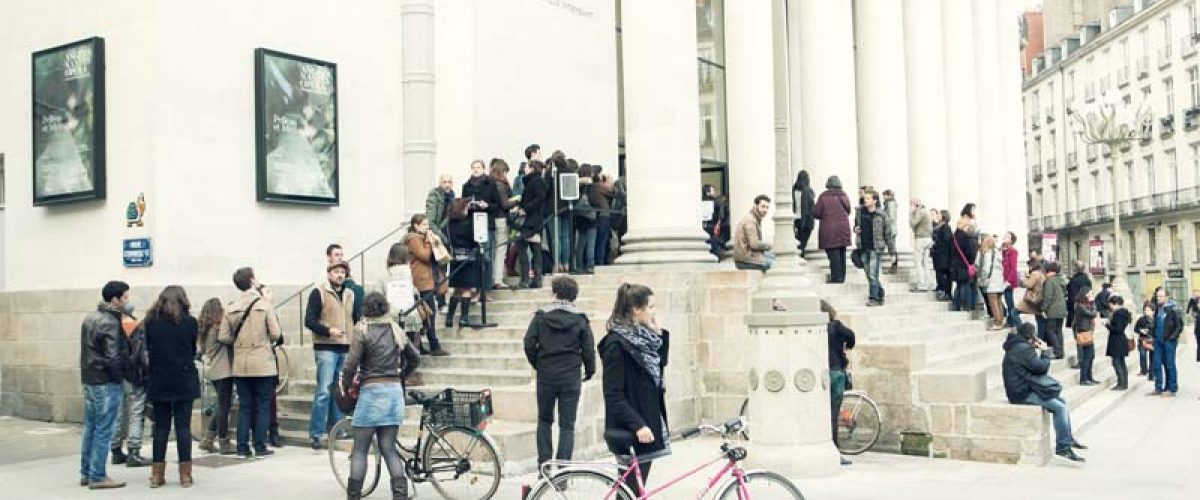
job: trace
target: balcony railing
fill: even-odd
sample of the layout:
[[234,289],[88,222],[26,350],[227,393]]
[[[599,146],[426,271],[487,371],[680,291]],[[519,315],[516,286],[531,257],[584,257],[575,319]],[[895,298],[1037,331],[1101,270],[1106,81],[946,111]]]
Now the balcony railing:
[[1046,215],[1048,216],[1043,216],[1042,221],[1043,230],[1049,230],[1057,227],[1057,216],[1053,215]]
[[1163,139],[1169,137],[1174,134],[1174,124],[1175,116],[1173,112],[1159,119],[1160,135]]
[[1103,222],[1108,221],[1112,219],[1112,213],[1111,204],[1104,204],[1096,207],[1097,222]]
[[1180,41],[1180,50],[1181,58],[1187,58],[1196,54],[1197,52],[1197,43],[1193,35],[1184,36]]
[[1150,62],[1148,56],[1143,56],[1138,58],[1136,64],[1137,73],[1137,77],[1139,80],[1147,78],[1149,75]]
[[1158,64],[1160,69],[1168,67],[1171,63],[1171,57],[1172,53],[1170,44],[1166,44],[1158,49]]
[[1135,213],[1142,213],[1149,212],[1154,210],[1154,197],[1151,195],[1147,195],[1142,197],[1134,199],[1133,209]]
[[1185,131],[1191,131],[1196,129],[1200,124],[1200,106],[1193,106],[1185,110],[1184,117],[1184,127]]
[[1133,200],[1123,200],[1119,202],[1119,209],[1122,216],[1128,216],[1133,214]]
[[1057,175],[1057,167],[1055,159],[1051,159],[1046,161],[1046,176],[1049,177]]
[[1200,186],[1194,187],[1184,188],[1177,191],[1176,200],[1179,207],[1191,207],[1200,204]]
[[1071,227],[1077,224],[1077,211],[1066,211],[1064,214],[1064,220],[1065,222],[1064,227]]
[[1155,194],[1152,199],[1153,203],[1152,210],[1173,210],[1177,207],[1178,191]]
[[1079,211],[1078,223],[1083,224],[1088,224],[1092,223],[1096,221],[1096,207],[1088,207],[1090,208],[1083,209]]
[[1033,182],[1039,182],[1043,179],[1042,166],[1039,164],[1034,164],[1031,169],[1031,174]]
[[1077,153],[1075,152],[1071,152],[1067,154],[1066,162],[1067,162],[1067,170],[1075,170],[1078,168]]
[[1042,231],[1041,222],[1041,217],[1031,217],[1028,220],[1029,230],[1033,232]]

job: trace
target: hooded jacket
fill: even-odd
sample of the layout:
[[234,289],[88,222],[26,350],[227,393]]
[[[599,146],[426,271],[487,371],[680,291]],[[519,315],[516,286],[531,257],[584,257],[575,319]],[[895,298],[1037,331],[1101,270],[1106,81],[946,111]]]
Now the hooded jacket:
[[1043,313],[1047,319],[1065,319],[1067,315],[1066,282],[1060,273],[1051,277],[1047,277],[1043,284],[1043,298],[1041,306]]
[[1043,351],[1039,357],[1033,346],[1023,337],[1016,333],[1010,333],[1003,344],[1005,354],[1002,364],[1002,374],[1006,395],[1010,403],[1019,404],[1023,403],[1032,391],[1031,384],[1031,378],[1048,374],[1051,363],[1049,350]]
[[588,317],[576,308],[573,303],[557,302],[537,311],[528,328],[524,338],[524,348],[526,357],[531,366],[537,371],[537,376],[540,381],[555,382],[579,381],[581,365],[584,380],[592,378],[595,372],[595,344]]

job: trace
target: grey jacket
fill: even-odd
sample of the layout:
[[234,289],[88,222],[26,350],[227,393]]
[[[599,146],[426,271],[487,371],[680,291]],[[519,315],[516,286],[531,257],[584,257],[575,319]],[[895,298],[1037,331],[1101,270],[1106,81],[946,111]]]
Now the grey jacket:
[[[872,235],[874,248],[869,248],[866,250],[874,250],[883,252],[888,250],[888,244],[894,236],[892,227],[892,223],[884,210],[878,209],[873,212],[869,212],[864,207],[861,211],[861,217],[872,217]],[[862,249],[862,234],[856,235],[856,244]]]
[[910,218],[909,223],[915,238],[929,238],[932,234],[932,225],[928,209],[923,206],[918,206],[917,208],[910,211]]

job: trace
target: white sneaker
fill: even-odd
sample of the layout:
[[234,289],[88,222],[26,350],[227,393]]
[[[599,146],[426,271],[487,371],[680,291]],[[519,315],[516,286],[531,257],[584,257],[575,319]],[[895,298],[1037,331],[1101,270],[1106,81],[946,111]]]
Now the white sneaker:
[[802,257],[798,257],[798,260],[801,265],[803,265],[807,264],[808,261],[804,258]]

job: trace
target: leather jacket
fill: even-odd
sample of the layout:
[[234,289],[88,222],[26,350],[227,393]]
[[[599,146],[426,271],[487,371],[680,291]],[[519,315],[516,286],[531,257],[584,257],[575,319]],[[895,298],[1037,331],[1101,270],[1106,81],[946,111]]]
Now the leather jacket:
[[[413,372],[419,363],[420,356],[415,347],[408,342],[404,331],[393,322],[386,318],[369,318],[366,324],[356,328],[349,352],[343,364],[342,379],[344,384],[349,384],[355,373],[359,374],[362,385],[374,382],[399,382]],[[397,340],[404,343],[397,345]]]
[[86,316],[81,326],[81,339],[80,360],[81,382],[86,385],[100,385],[114,383],[120,383],[125,379],[128,349],[121,326],[121,313],[107,304],[100,304],[97,309]]

